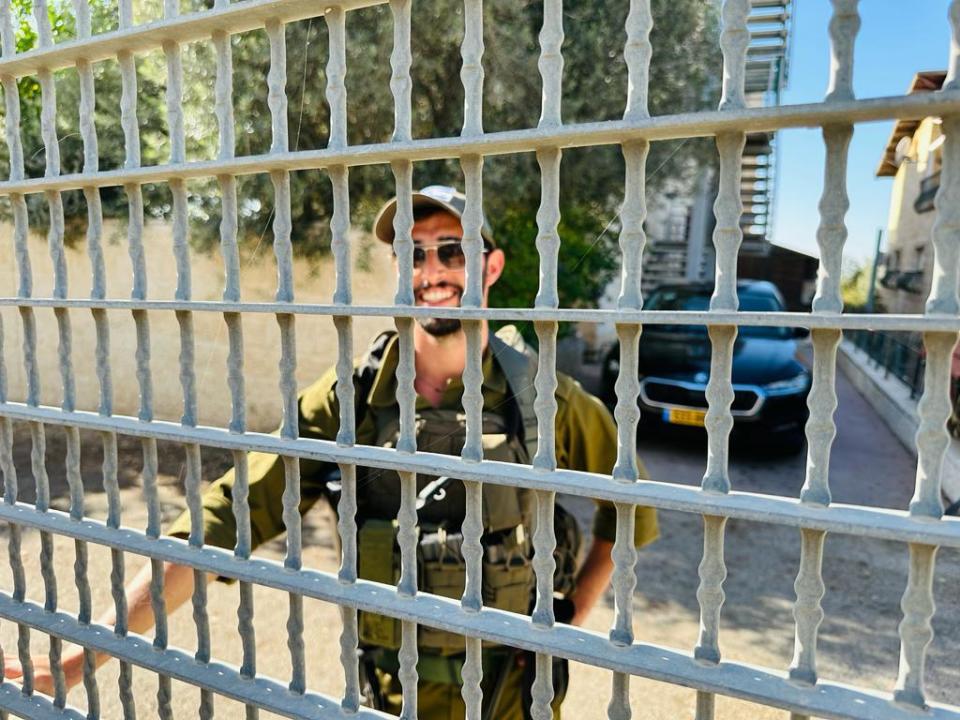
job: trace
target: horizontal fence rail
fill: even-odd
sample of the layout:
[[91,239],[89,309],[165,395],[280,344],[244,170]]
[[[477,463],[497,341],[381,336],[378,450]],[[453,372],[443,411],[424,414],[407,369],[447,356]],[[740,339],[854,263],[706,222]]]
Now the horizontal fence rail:
[[[483,130],[484,42],[482,0],[464,0],[460,74],[464,93],[463,129],[459,137],[414,138],[411,0],[216,0],[211,8],[181,15],[177,1],[164,2],[162,19],[136,25],[131,0],[118,0],[117,30],[93,34],[88,0],[73,0],[76,38],[55,43],[45,0],[33,0],[37,47],[19,53],[11,0],[0,0],[0,67],[10,171],[0,190],[11,206],[17,293],[0,304],[20,316],[25,397],[9,396],[6,348],[0,314],[0,470],[12,587],[0,590],[0,621],[15,623],[23,683],[0,682],[0,717],[100,717],[97,653],[119,660],[117,694],[124,717],[135,717],[134,667],[157,675],[157,716],[173,718],[173,679],[199,690],[198,717],[214,718],[217,696],[239,701],[250,719],[263,710],[294,718],[386,717],[361,704],[359,610],[400,619],[399,678],[404,719],[418,717],[418,625],[459,634],[464,640],[461,693],[468,719],[484,718],[482,640],[534,653],[530,714],[534,720],[552,719],[552,657],[565,658],[611,671],[609,720],[631,718],[629,679],[636,676],[693,688],[696,720],[714,720],[718,694],[789,711],[792,718],[959,719],[960,707],[928,702],[924,682],[932,625],[936,550],[960,547],[960,519],[943,517],[941,490],[948,436],[950,364],[960,329],[960,2],[951,2],[948,72],[942,91],[858,100],[853,94],[854,44],[860,24],[857,0],[832,0],[829,89],[822,103],[754,108],[746,95],[749,27],[767,2],[724,0],[721,10],[722,94],[718,109],[651,117],[648,106],[652,18],[650,0],[632,0],[624,26],[628,89],[622,120],[566,124],[562,121],[564,14],[562,0],[544,0],[540,38],[541,115],[536,127],[490,133]],[[840,287],[847,208],[847,152],[855,123],[940,117],[945,140],[933,232],[934,282],[924,315],[844,315]],[[907,509],[876,508],[832,503],[829,468],[835,434],[837,348],[845,333],[865,330],[918,332],[924,343],[915,493]],[[820,269],[811,313],[739,312],[736,269],[742,239],[741,169],[747,134],[799,127],[820,127],[826,150],[819,230]],[[740,326],[808,328],[813,352],[805,482],[798,498],[744,492],[732,486],[729,470],[733,358]],[[644,311],[640,272],[646,241],[646,163],[651,141],[708,137],[716,143],[719,187],[714,209],[715,289],[707,312]],[[817,640],[824,614],[823,541],[829,532],[904,543],[910,564],[901,604],[899,675],[888,693],[826,681],[817,674]],[[641,477],[636,455],[639,422],[638,345],[644,325],[704,326],[712,350],[705,423],[709,450],[700,488]],[[724,543],[729,518],[798,528],[800,559],[795,585],[795,653],[788,669],[765,668],[722,658],[720,636],[727,570]],[[558,288],[563,150],[619,145],[625,168],[620,224],[621,286],[615,309],[562,308]],[[698,570],[699,636],[695,648],[664,647],[634,639],[634,510],[640,505],[703,516],[703,555]],[[621,345],[616,387],[617,462],[609,475],[560,468],[556,450],[558,323],[614,323]],[[486,308],[483,298],[483,161],[488,156],[534,152],[540,172],[541,201],[536,216],[540,280],[533,308]],[[613,502],[617,513],[613,579],[614,621],[607,636],[558,622],[553,610],[554,505],[557,492]],[[536,449],[526,466],[483,458],[483,320],[532,321],[540,349],[535,378]],[[458,161],[467,193],[462,219],[465,285],[460,308],[419,307],[414,299],[413,164],[440,159]],[[417,318],[458,318],[466,340],[463,401],[467,437],[460,458],[417,450],[415,319]],[[536,589],[530,617],[483,606],[483,484],[532,490],[537,521],[531,538]],[[393,305],[353,304],[349,170],[366,165],[389,165],[398,198],[394,223],[397,289]],[[350,146],[347,141],[347,15],[372,5],[389,5],[394,40],[390,60],[394,131],[388,142]],[[441,597],[417,587],[417,472],[461,479],[467,489],[462,552],[466,586],[461,600]],[[358,444],[353,365],[353,320],[359,317],[391,317],[397,329],[399,436],[394,448]],[[328,32],[326,88],[331,130],[326,148],[291,151],[288,123],[286,24],[321,17]],[[291,205],[297,170],[324,170],[332,186],[331,247],[337,284],[329,304],[298,302],[293,272],[294,226]],[[321,440],[299,437],[296,328],[301,316],[331,316],[336,334],[339,422],[337,436]],[[358,466],[399,473],[399,576],[396,586],[361,579],[358,572]],[[238,176],[268,174],[274,191],[272,228],[278,285],[272,303],[241,298]],[[271,60],[265,81],[271,125],[269,153],[237,156],[233,96],[233,36],[264,30]],[[342,475],[337,524],[342,564],[335,574],[303,566],[300,458],[338,464]],[[243,316],[272,314],[279,330],[282,425],[275,436],[247,430],[244,343]],[[214,108],[219,134],[216,160],[188,161],[184,122],[182,44],[211,43],[215,51]],[[224,284],[221,300],[194,299],[190,264],[188,180],[216,179]],[[231,418],[227,427],[200,426],[194,313],[219,313],[226,324]],[[250,451],[282,457],[285,554],[280,562],[252,555]],[[343,696],[330,698],[307,687],[304,597],[337,604],[342,623],[337,652],[344,675]],[[168,73],[165,99],[170,151],[167,163],[142,165],[136,55],[163,53]],[[236,469],[231,508],[237,527],[233,550],[204,544],[201,447],[229,449]],[[152,297],[144,240],[146,183],[170,187],[170,249],[178,269],[173,299]],[[289,677],[279,681],[258,667],[253,587],[276,589],[286,595]],[[128,204],[126,239],[134,282],[129,299],[108,297],[100,189],[121,187]],[[124,166],[101,170],[94,113],[97,90],[92,63],[117,62],[122,90],[118,119],[124,138]],[[161,440],[182,447],[190,535],[184,540],[162,537],[158,450]],[[239,581],[237,628],[243,655],[239,668],[217,660],[211,648],[218,633],[207,604],[207,573]],[[138,417],[115,414],[109,322],[120,312],[134,321]],[[88,211],[87,244],[92,280],[89,298],[70,295],[63,191],[82,190]],[[80,173],[62,174],[55,73],[76,72],[80,81],[78,112],[84,163]],[[170,646],[163,564],[190,568],[195,652]],[[123,521],[118,450],[121,435],[141,440],[146,528],[136,530]],[[98,408],[78,408],[71,321],[81,310],[95,321]],[[44,177],[25,177],[18,78],[39,81]],[[44,195],[54,287],[47,298],[34,294],[26,196]],[[128,553],[149,560],[154,639],[131,632],[124,569]],[[102,443],[106,520],[87,518],[80,458],[80,430],[96,431]],[[88,557],[90,544],[110,549],[113,627],[93,618]],[[151,315],[174,316],[181,340],[178,367],[155,379],[151,362]],[[46,462],[47,429],[65,433],[69,510],[52,509]],[[78,613],[63,611],[54,560],[54,537],[73,539]],[[28,426],[35,503],[23,503],[14,460],[14,422]],[[82,645],[85,711],[68,705],[63,643]],[[176,374],[184,402],[180,423],[154,418],[155,385]],[[43,602],[27,599],[23,530],[39,534]],[[59,407],[41,405],[40,356],[55,353],[63,401]],[[49,700],[35,689],[31,632],[46,639],[53,690]],[[40,309],[53,309],[58,349],[40,346]]]
[[543,320],[576,323],[609,323],[647,325],[721,326],[725,325],[822,329],[952,332],[960,332],[960,318],[944,315],[852,314],[832,317],[800,312],[719,312],[632,310],[565,308],[548,309],[391,306],[246,302],[104,299],[69,299],[0,297],[0,307],[21,307],[77,309],[210,312],[220,314],[226,313],[314,315],[336,317],[372,317],[484,319],[498,321],[532,321]]
[[546,475],[534,469],[495,461],[473,463],[454,457],[421,451],[413,455],[392,449],[360,445],[345,448],[334,442],[311,439],[284,440],[273,435],[249,432],[239,435],[223,429],[202,426],[186,429],[175,423],[156,421],[146,424],[136,419],[113,415],[108,419],[93,413],[78,412],[66,414],[55,408],[31,407],[8,403],[0,406],[3,416],[23,422],[39,422],[164,441],[189,443],[232,450],[247,450],[328,462],[348,462],[363,466],[400,471],[440,473],[455,478],[504,485],[522,484],[527,487],[619,503],[648,505],[669,510],[714,514],[750,520],[893,540],[960,547],[960,519],[947,518],[935,523],[911,516],[908,512],[880,508],[838,504],[823,506],[805,504],[793,498],[735,491],[719,495],[688,486],[642,479],[629,483],[613,482],[606,476],[571,470],[558,470]]
[[735,129],[744,132],[767,132],[781,129],[811,127],[839,120],[863,122],[897,119],[911,119],[947,114],[960,108],[960,91],[891,98],[870,98],[826,107],[821,104],[792,105],[744,109],[734,112],[704,112],[652,117],[634,121],[609,121],[524,130],[492,132],[473,137],[420,139],[338,148],[292,151],[205,161],[197,161],[37,178],[21,178],[0,183],[0,194],[30,194],[81,189],[87,187],[115,187],[129,184],[165,183],[172,179],[184,180],[209,178],[224,175],[239,176],[251,174],[386,164],[399,161],[417,162],[458,158],[469,155],[490,156],[530,152],[544,146],[562,149],[624,144],[633,141],[659,141],[716,136]]

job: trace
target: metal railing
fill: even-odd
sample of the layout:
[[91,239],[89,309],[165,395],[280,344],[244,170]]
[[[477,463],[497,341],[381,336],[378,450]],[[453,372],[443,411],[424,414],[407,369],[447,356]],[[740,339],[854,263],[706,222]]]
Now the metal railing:
[[921,395],[923,387],[923,372],[925,363],[922,342],[918,336],[905,333],[872,332],[863,330],[854,330],[847,333],[846,337],[858,348],[866,354],[877,368],[882,368],[886,377],[894,376],[905,384],[910,390],[911,398],[915,399]]
[[[464,125],[460,137],[415,140],[411,134],[411,0],[390,0],[395,27],[391,86],[397,123],[390,143],[350,147],[346,143],[345,15],[370,0],[246,0],[180,16],[175,2],[165,3],[166,18],[143,27],[132,24],[131,0],[120,0],[120,30],[91,37],[88,5],[76,0],[78,40],[53,45],[44,0],[35,1],[40,48],[16,55],[9,1],[0,5],[10,178],[0,188],[13,206],[19,293],[0,302],[20,312],[27,391],[22,399],[8,397],[0,364],[0,458],[14,589],[0,591],[0,619],[18,624],[25,685],[0,684],[0,709],[29,717],[78,717],[66,704],[60,647],[63,640],[113,655],[121,661],[120,697],[126,713],[132,716],[131,667],[157,672],[159,713],[169,717],[171,678],[200,688],[200,717],[213,716],[215,694],[291,717],[381,717],[359,706],[357,610],[370,610],[402,620],[400,663],[405,718],[417,716],[417,623],[460,633],[466,638],[463,696],[469,718],[481,716],[481,641],[507,644],[537,653],[531,717],[551,718],[551,655],[592,664],[611,671],[609,718],[630,718],[629,680],[634,675],[696,688],[696,718],[712,718],[717,692],[788,710],[797,718],[960,718],[960,708],[928,704],[924,688],[925,658],[932,634],[934,562],[938,546],[960,547],[960,521],[942,517],[940,491],[949,404],[950,357],[960,330],[960,76],[960,0],[951,2],[950,74],[942,91],[859,101],[852,96],[853,47],[859,24],[856,0],[833,0],[829,92],[820,104],[750,109],[743,102],[750,0],[725,0],[722,11],[723,93],[718,111],[649,117],[647,103],[651,18],[649,1],[633,0],[626,24],[629,87],[623,121],[566,125],[561,122],[563,15],[561,0],[545,0],[541,40],[542,112],[538,127],[485,134],[481,117],[484,81],[481,0],[465,0],[463,45]],[[937,195],[934,286],[924,316],[843,315],[839,284],[845,238],[847,149],[856,121],[932,116],[944,119],[943,181]],[[917,448],[916,491],[908,509],[882,509],[832,504],[828,470],[834,432],[836,352],[844,328],[900,329],[922,333],[926,356]],[[741,239],[740,168],[746,133],[821,125],[827,150],[819,232],[821,269],[812,313],[738,313],[736,262]],[[797,499],[737,491],[728,472],[732,359],[738,324],[812,328],[813,368],[805,484]],[[719,155],[719,195],[715,206],[716,290],[706,313],[644,312],[641,297],[645,164],[650,141],[714,135]],[[817,674],[817,636],[822,617],[824,538],[831,531],[906,543],[911,563],[901,606],[899,677],[889,693],[822,681]],[[707,324],[713,352],[706,421],[709,450],[701,488],[639,477],[636,455],[639,392],[637,350],[642,324]],[[730,517],[799,528],[795,654],[788,670],[721,660],[719,640],[726,571],[724,532]],[[557,288],[560,164],[564,148],[620,144],[626,164],[621,235],[623,283],[616,311],[560,309]],[[614,320],[622,349],[617,392],[618,461],[610,476],[558,469],[554,449],[557,322]],[[634,507],[639,504],[703,515],[704,534],[699,576],[700,633],[696,648],[666,648],[634,640]],[[481,222],[483,158],[488,155],[534,151],[541,171],[542,201],[537,214],[541,285],[533,308],[488,310],[481,308]],[[555,622],[552,607],[555,492],[607,499],[617,504],[613,624],[608,637]],[[482,460],[481,320],[493,318],[534,321],[541,351],[537,379],[538,450],[530,467]],[[463,219],[468,283],[461,308],[415,308],[412,280],[412,164],[437,157],[460,160],[468,203]],[[423,315],[461,318],[467,339],[464,405],[468,438],[461,458],[416,451],[413,319]],[[532,618],[481,606],[481,483],[522,485],[536,491],[538,527],[534,537],[537,596]],[[377,308],[351,304],[348,173],[352,166],[389,163],[400,199],[395,224],[399,278],[395,304]],[[245,641],[239,670],[212,657],[204,578],[208,572],[241,581],[239,634],[249,641],[254,583],[289,593],[291,677],[280,683],[256,669],[256,643]],[[464,540],[466,590],[461,602],[418,592],[415,567],[416,472],[462,477],[468,488]],[[400,347],[397,397],[401,410],[401,436],[397,449],[356,445],[351,356],[354,316],[395,317]],[[165,631],[151,641],[128,633],[123,587],[125,553],[191,566],[197,579],[193,602],[198,646],[190,653],[169,646]],[[284,23],[321,13],[329,29],[327,98],[332,112],[327,149],[290,152],[287,139]],[[333,186],[332,249],[338,274],[330,305],[296,304],[291,261],[290,172],[306,168],[324,168]],[[330,441],[298,438],[295,331],[299,315],[331,315],[337,329],[340,430]],[[402,574],[396,588],[357,578],[356,465],[398,470],[403,491],[399,519]],[[254,304],[240,299],[235,177],[268,172],[275,188],[274,248],[279,272],[275,302]],[[270,42],[269,102],[273,133],[269,154],[234,156],[230,35],[265,26]],[[241,315],[253,312],[275,314],[281,334],[280,392],[284,409],[279,437],[246,431]],[[339,574],[302,567],[298,457],[339,463],[342,481],[338,528],[343,550]],[[181,113],[180,43],[211,40],[217,50],[216,112],[221,152],[214,162],[187,162]],[[226,278],[222,303],[191,298],[187,234],[186,179],[217,177],[222,199],[221,245]],[[282,504],[288,552],[283,564],[250,557],[250,521],[244,470],[251,450],[283,455],[287,482]],[[222,313],[230,345],[227,372],[234,414],[227,428],[197,427],[193,314]],[[340,604],[344,697],[322,697],[304,686],[303,597]],[[135,54],[158,51],[167,57],[171,155],[167,164],[140,167]],[[238,469],[233,508],[239,530],[234,552],[203,546],[199,447],[231,449]],[[143,206],[140,185],[168,182],[173,196],[173,248],[179,273],[175,300],[151,299],[142,242]],[[182,423],[160,422],[153,417],[149,311],[175,314],[181,334]],[[91,62],[120,59],[126,162],[121,170],[98,172]],[[99,187],[123,186],[130,203],[128,242],[134,279],[130,300],[105,299]],[[172,440],[185,447],[187,503],[194,521],[188,542],[161,537],[157,482],[157,440]],[[136,325],[140,410],[137,418],[113,414],[108,315],[130,312]],[[69,296],[60,192],[82,188],[88,203],[93,290],[89,300]],[[75,66],[82,80],[79,112],[86,162],[81,174],[60,175],[52,71]],[[144,531],[122,528],[116,456],[118,433],[142,439],[148,524]],[[69,310],[88,308],[98,329],[96,359],[101,401],[94,412],[76,407]],[[36,74],[41,84],[47,171],[44,178],[24,178],[16,77]],[[51,297],[32,297],[25,194],[43,193],[50,208],[54,287]],[[86,518],[79,468],[79,430],[103,434],[107,521]],[[58,328],[62,406],[40,406],[36,307],[53,308]],[[117,624],[111,629],[92,622],[85,552],[89,542],[111,548]],[[70,512],[51,509],[43,454],[45,427],[66,428]],[[75,581],[82,601],[77,616],[59,610],[51,540],[56,533],[76,540]],[[19,502],[11,439],[14,421],[29,424],[34,451],[35,505]],[[40,531],[45,604],[27,600],[20,540],[23,527]],[[55,691],[51,702],[31,693],[30,631],[48,635]],[[89,708],[98,706],[93,662],[83,668]],[[158,627],[167,627],[156,574],[153,607]]]

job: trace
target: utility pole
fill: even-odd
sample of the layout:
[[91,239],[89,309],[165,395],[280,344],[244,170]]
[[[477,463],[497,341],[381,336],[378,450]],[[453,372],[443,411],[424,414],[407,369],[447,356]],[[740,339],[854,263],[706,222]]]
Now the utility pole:
[[875,290],[877,278],[877,274],[880,256],[880,250],[883,233],[883,229],[881,227],[877,232],[875,251],[871,270],[867,301],[866,302],[866,309],[867,313],[872,313],[874,309],[875,295]]

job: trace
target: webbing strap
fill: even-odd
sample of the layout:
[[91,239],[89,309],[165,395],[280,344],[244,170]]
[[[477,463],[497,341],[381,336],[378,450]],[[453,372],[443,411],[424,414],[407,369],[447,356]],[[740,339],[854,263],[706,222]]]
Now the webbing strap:
[[528,462],[535,456],[537,448],[537,421],[534,407],[535,397],[534,380],[538,359],[536,353],[524,342],[522,337],[515,327],[511,325],[500,329],[489,337],[490,347],[506,377],[512,395],[517,403],[522,421],[523,441],[528,457]]

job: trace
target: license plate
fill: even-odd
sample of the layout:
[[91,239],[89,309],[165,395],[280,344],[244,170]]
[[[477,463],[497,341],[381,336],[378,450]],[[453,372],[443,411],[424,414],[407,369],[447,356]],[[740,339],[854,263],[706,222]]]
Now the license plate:
[[663,410],[663,418],[667,423],[700,427],[704,427],[706,412],[699,410],[676,408],[671,408]]

